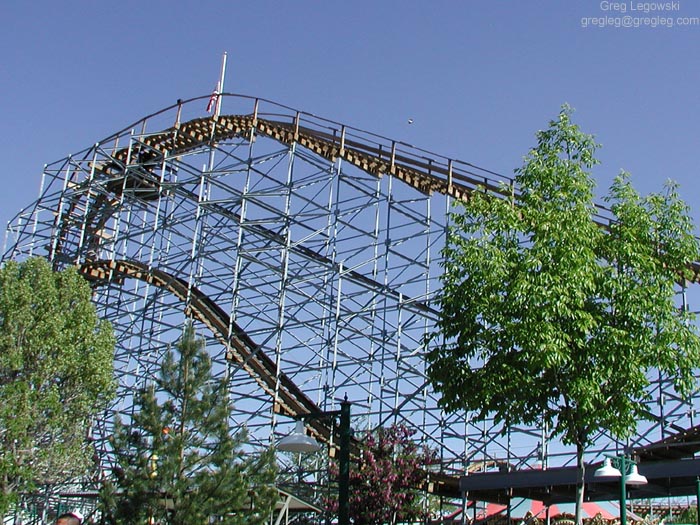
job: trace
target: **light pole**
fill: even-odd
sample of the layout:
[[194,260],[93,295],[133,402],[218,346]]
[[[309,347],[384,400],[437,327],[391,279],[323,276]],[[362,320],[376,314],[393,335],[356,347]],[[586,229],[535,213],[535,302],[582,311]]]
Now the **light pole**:
[[636,462],[626,456],[623,455],[615,457],[607,456],[602,467],[596,470],[594,474],[594,478],[599,480],[620,478],[620,525],[627,525],[626,515],[627,494],[626,485],[639,486],[648,484],[645,476],[639,474]]
[[321,449],[321,445],[313,438],[307,435],[304,428],[304,420],[317,419],[333,419],[339,416],[339,468],[338,491],[338,525],[349,525],[349,482],[350,448],[351,429],[350,424],[350,409],[351,403],[345,398],[341,403],[341,409],[336,411],[327,411],[299,416],[294,432],[279,441],[277,447],[280,451],[297,452],[313,452]]

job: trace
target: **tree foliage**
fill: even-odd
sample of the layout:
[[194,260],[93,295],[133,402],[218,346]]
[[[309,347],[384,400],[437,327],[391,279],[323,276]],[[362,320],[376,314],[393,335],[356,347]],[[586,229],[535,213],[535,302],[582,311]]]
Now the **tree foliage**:
[[682,510],[678,516],[670,518],[672,519],[666,522],[669,523],[687,524],[693,524],[697,523],[698,510],[697,505],[689,506]]
[[278,496],[274,484],[276,470],[272,449],[255,456],[243,450],[247,435],[244,428],[234,433],[229,420],[231,408],[226,381],[213,379],[211,364],[202,339],[197,338],[192,324],[188,323],[174,351],[169,349],[162,363],[159,377],[152,386],[139,391],[134,403],[137,408],[128,425],[118,422],[112,442],[117,463],[113,478],[103,489],[103,509],[108,519],[117,524],[145,524],[151,519],[158,523],[175,525],[197,523],[209,523],[213,516],[222,524],[265,523]]
[[[414,432],[401,425],[395,425],[389,428],[380,428],[366,436],[362,441],[359,461],[356,468],[350,469],[350,518],[355,525],[373,525],[421,522],[426,515],[423,497],[424,493],[420,488],[427,479],[427,468],[436,461],[435,453],[418,445],[411,438]],[[337,500],[332,500],[330,506],[331,510],[337,510]]]
[[4,513],[19,493],[30,491],[37,485],[61,482],[84,473],[90,464],[92,453],[87,443],[88,430],[92,417],[102,410],[113,394],[113,363],[114,337],[110,324],[100,320],[91,301],[91,291],[87,283],[73,267],[56,273],[45,259],[33,258],[20,263],[9,260],[0,271],[0,512]]
[[594,182],[589,171],[596,164],[594,139],[571,122],[571,111],[565,106],[549,128],[538,133],[538,143],[515,174],[516,189],[511,198],[500,198],[486,191],[476,192],[451,215],[452,223],[444,253],[443,287],[439,299],[441,314],[428,357],[430,381],[441,394],[445,409],[475,411],[478,418],[492,417],[505,424],[544,424],[566,443],[576,445],[581,468],[583,451],[597,430],[606,429],[621,438],[629,435],[646,415],[645,404],[650,400],[648,371],[655,369],[674,382],[679,394],[688,395],[694,383],[692,371],[700,356],[700,341],[693,316],[676,305],[674,285],[684,279],[689,263],[699,259],[700,250],[686,206],[679,198],[675,185],[668,183],[663,192],[642,197],[634,190],[626,172],[616,177],[605,200],[613,217],[608,228],[599,226],[593,198]]

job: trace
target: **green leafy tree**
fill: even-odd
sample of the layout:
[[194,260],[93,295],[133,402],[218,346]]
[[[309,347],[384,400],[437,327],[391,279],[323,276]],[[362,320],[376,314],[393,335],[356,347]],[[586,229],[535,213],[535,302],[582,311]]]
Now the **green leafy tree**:
[[[350,518],[355,525],[375,525],[422,522],[427,515],[424,498],[425,492],[423,486],[427,479],[427,468],[437,461],[435,454],[426,448],[420,446],[411,439],[414,432],[402,425],[395,425],[389,428],[381,428],[367,434],[360,444],[360,457],[356,467],[350,470],[350,497],[349,502]],[[329,510],[336,511],[338,506],[336,498],[329,501]],[[332,474],[338,474],[337,464],[332,466]]]
[[60,482],[84,474],[90,465],[92,454],[87,439],[91,419],[104,408],[114,392],[113,375],[114,336],[110,324],[99,319],[92,303],[90,287],[73,267],[56,273],[45,259],[32,258],[20,263],[9,260],[0,270],[0,518],[6,513],[19,494],[33,490],[37,485]]
[[277,492],[274,486],[276,471],[272,448],[254,457],[242,449],[247,436],[244,428],[234,434],[230,424],[230,403],[226,381],[213,380],[210,359],[204,347],[204,340],[197,337],[191,323],[187,323],[174,351],[169,349],[162,363],[159,377],[152,386],[139,392],[135,400],[136,411],[128,425],[118,422],[112,442],[117,465],[113,477],[103,488],[103,508],[107,519],[117,524],[144,524],[152,520],[157,523],[177,525],[208,523],[214,516],[222,524],[265,523],[277,498]]
[[681,396],[689,394],[694,384],[693,371],[700,356],[700,342],[693,316],[675,305],[675,285],[686,277],[688,265],[699,258],[700,250],[686,206],[679,198],[675,186],[669,183],[663,192],[642,198],[632,187],[627,173],[616,178],[606,199],[614,219],[606,229],[597,224],[590,170],[596,163],[594,140],[570,121],[571,112],[566,105],[548,129],[538,133],[538,143],[515,174],[518,193],[507,199],[477,191],[450,216],[453,220],[445,249],[438,329],[427,357],[431,382],[441,394],[444,409],[475,411],[477,419],[491,416],[502,424],[544,424],[567,444],[575,445],[579,469],[578,524],[583,495],[584,451],[597,431],[606,429],[619,438],[631,435],[639,419],[647,416],[645,404],[650,401],[648,371],[655,368],[672,380]]

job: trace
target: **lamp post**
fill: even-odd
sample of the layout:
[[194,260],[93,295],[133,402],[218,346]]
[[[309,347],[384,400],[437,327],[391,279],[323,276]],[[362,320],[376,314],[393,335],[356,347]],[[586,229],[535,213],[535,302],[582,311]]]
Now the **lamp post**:
[[620,478],[620,525],[626,525],[627,485],[634,486],[647,485],[647,480],[645,476],[639,474],[636,463],[625,455],[615,457],[607,456],[602,467],[596,470],[593,477],[600,480]]
[[351,404],[346,397],[341,403],[341,410],[320,412],[315,414],[304,414],[297,422],[295,431],[278,442],[277,446],[279,450],[291,452],[302,452],[306,453],[320,450],[321,446],[315,439],[307,435],[304,428],[304,419],[325,419],[339,417],[339,468],[338,491],[338,525],[349,525],[349,482],[350,448],[351,429],[350,424],[350,408]]

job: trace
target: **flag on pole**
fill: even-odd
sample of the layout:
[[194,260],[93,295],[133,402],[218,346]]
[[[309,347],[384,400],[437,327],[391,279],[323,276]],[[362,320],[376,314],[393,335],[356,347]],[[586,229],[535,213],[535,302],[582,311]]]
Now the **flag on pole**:
[[217,83],[217,85],[210,98],[207,105],[206,111],[209,113],[216,107],[217,99],[218,101],[220,87],[220,83]]
[[222,63],[220,77],[215,89],[209,99],[206,110],[209,113],[214,112],[214,119],[218,118],[221,107],[222,95],[224,91],[224,85],[226,66],[227,53],[223,52]]

